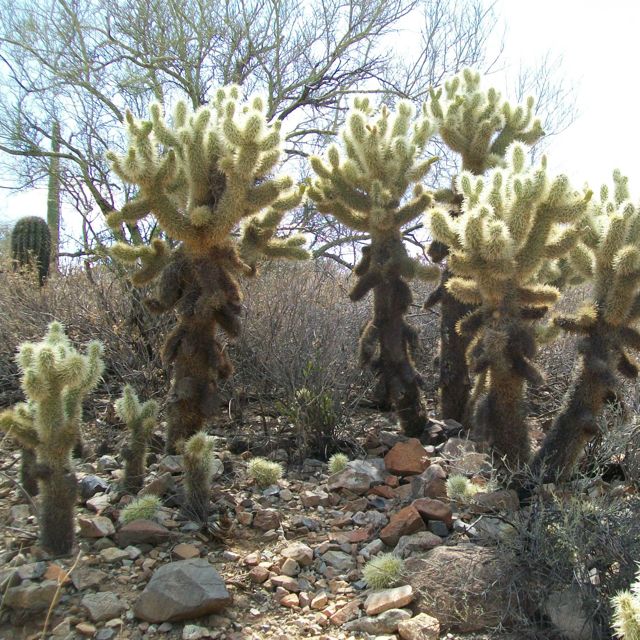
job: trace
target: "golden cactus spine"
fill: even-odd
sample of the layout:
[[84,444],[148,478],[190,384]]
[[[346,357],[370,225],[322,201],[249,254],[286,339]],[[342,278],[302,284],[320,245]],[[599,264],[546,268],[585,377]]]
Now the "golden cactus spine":
[[[232,338],[239,333],[242,297],[237,276],[254,274],[260,256],[296,259],[307,258],[303,237],[277,238],[278,226],[285,212],[300,204],[303,193],[287,175],[273,175],[281,155],[280,123],[266,123],[264,102],[259,96],[243,102],[237,86],[218,89],[212,104],[191,112],[183,101],[177,104],[172,119],[166,119],[159,105],[152,105],[150,121],[140,121],[127,114],[130,147],[125,155],[109,154],[114,169],[124,181],[138,186],[138,196],[109,216],[109,223],[115,227],[153,215],[166,235],[177,245],[172,251],[162,237],[156,237],[147,245],[116,244],[111,251],[118,260],[141,267],[131,277],[136,286],[158,280],[156,297],[146,301],[151,310],[158,313],[178,311],[179,322],[166,340],[163,359],[173,365],[172,383],[167,402],[168,435],[167,450],[175,453],[177,443],[198,432],[216,408],[217,379],[229,377],[233,368],[216,334],[217,324]],[[233,235],[239,225],[242,231],[239,240]]]
[[[504,164],[505,151],[512,142],[519,141],[530,145],[535,143],[543,134],[539,121],[533,117],[533,99],[529,98],[525,106],[514,106],[503,100],[499,92],[492,88],[482,90],[480,74],[466,69],[439,88],[431,90],[428,107],[444,143],[461,158],[461,170],[477,175],[482,175],[492,168]],[[473,311],[475,305],[462,302],[447,291],[447,283],[453,275],[446,262],[449,246],[435,239],[429,246],[428,254],[435,263],[444,263],[439,285],[424,304],[427,309],[441,303],[439,374],[440,410],[443,418],[451,418],[468,425],[469,418],[471,382],[465,356],[469,343],[469,338],[456,332],[456,325],[464,316]],[[440,204],[449,208],[450,216],[461,215],[462,198],[454,186],[435,193],[435,197]]]
[[526,149],[519,143],[514,143],[507,152],[508,164],[506,169],[493,169],[485,178],[463,173],[457,186],[463,195],[464,215],[455,218],[442,208],[431,211],[431,230],[434,238],[450,247],[449,267],[455,275],[447,283],[447,290],[462,302],[477,305],[477,309],[458,322],[458,331],[471,339],[466,358],[470,372],[476,376],[473,398],[473,436],[490,444],[512,467],[528,461],[530,452],[523,400],[526,383],[537,384],[542,378],[533,362],[536,351],[535,321],[542,318],[559,296],[557,288],[547,284],[543,275],[549,273],[548,264],[567,254],[577,241],[579,224],[591,195],[572,193],[566,177],[548,178],[545,164],[532,170],[525,169]]
[[373,289],[373,316],[360,335],[359,354],[361,364],[372,368],[377,378],[377,399],[382,406],[395,406],[401,424],[405,432],[413,435],[421,433],[426,423],[426,416],[420,393],[421,378],[415,368],[412,355],[417,347],[417,333],[404,319],[413,300],[407,281],[415,277],[430,280],[437,278],[439,269],[421,263],[408,255],[402,236],[403,227],[420,216],[431,203],[431,196],[423,190],[421,183],[436,158],[423,158],[426,145],[433,133],[433,126],[424,109],[416,118],[412,105],[401,101],[394,114],[384,105],[377,114],[366,98],[356,98],[342,133],[343,147],[330,146],[325,160],[312,156],[311,165],[317,176],[308,191],[320,212],[330,214],[353,230],[365,233],[372,239],[362,252],[362,258],[355,270],[357,280],[350,294],[352,301],[360,300]]

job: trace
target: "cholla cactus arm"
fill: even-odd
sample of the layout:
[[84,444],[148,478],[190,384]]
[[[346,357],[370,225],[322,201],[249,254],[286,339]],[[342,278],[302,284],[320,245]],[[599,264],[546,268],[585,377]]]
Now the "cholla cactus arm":
[[331,214],[339,221],[354,230],[368,234],[372,243],[363,249],[362,258],[355,270],[357,280],[350,294],[352,300],[357,301],[373,290],[374,294],[374,315],[360,338],[360,363],[372,366],[378,378],[377,396],[381,406],[395,405],[405,433],[416,435],[422,432],[426,419],[419,392],[420,378],[413,365],[412,354],[415,344],[415,333],[403,319],[413,299],[406,280],[413,278],[433,280],[439,276],[439,268],[423,264],[409,255],[402,240],[402,227],[419,217],[432,204],[432,197],[420,185],[436,158],[423,157],[426,146],[435,129],[425,107],[416,117],[412,104],[400,101],[394,113],[385,106],[376,113],[366,97],[354,100],[342,133],[342,147],[331,145],[324,160],[313,156],[310,163],[316,175],[307,191],[320,212]]
[[585,446],[598,432],[597,420],[608,400],[616,397],[620,390],[619,375],[633,379],[637,377],[639,366],[632,352],[640,350],[640,333],[637,326],[640,289],[640,209],[629,202],[627,180],[618,172],[614,172],[614,189],[603,185],[599,200],[590,203],[583,226],[582,242],[575,247],[570,255],[570,266],[582,277],[593,279],[593,299],[574,315],[554,317],[554,324],[558,328],[577,335],[579,359],[563,404],[533,464],[535,473],[544,473],[550,480],[569,475]]
[[433,211],[431,231],[435,239],[455,245],[450,254],[449,267],[455,275],[447,281],[447,290],[462,302],[481,305],[479,309],[458,321],[457,330],[472,340],[467,351],[469,369],[477,374],[488,372],[488,386],[477,396],[473,419],[476,438],[488,440],[512,464],[526,461],[529,453],[522,397],[525,381],[535,385],[542,379],[532,361],[536,351],[536,341],[532,320],[540,319],[558,298],[557,288],[544,282],[541,275],[550,257],[559,258],[571,251],[578,240],[578,232],[563,225],[578,225],[587,208],[591,193],[578,194],[571,191],[565,178],[547,179],[545,165],[530,172],[524,166],[524,148],[515,142],[507,153],[508,167],[494,169],[485,178],[463,173],[458,182],[458,188],[463,197],[464,216],[450,216],[445,210]]
[[34,425],[32,412],[28,410],[26,403],[20,403],[14,407],[0,412],[0,430],[16,440],[21,446],[31,449],[35,449],[40,443],[37,431]]

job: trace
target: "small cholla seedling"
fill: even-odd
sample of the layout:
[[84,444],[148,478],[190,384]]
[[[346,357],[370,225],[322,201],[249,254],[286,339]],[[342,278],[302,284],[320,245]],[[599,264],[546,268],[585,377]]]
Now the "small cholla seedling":
[[339,472],[345,469],[349,461],[349,457],[342,453],[336,453],[331,456],[328,462],[328,469],[330,474],[334,474]]
[[436,158],[427,156],[426,147],[435,129],[425,109],[416,116],[414,106],[401,100],[394,113],[384,105],[377,113],[367,98],[355,98],[342,131],[343,146],[329,146],[326,158],[312,157],[310,163],[317,177],[308,190],[320,212],[331,215],[354,231],[366,234],[372,241],[362,249],[362,258],[354,270],[357,280],[349,295],[355,303],[373,290],[373,316],[362,331],[359,344],[360,365],[371,367],[377,379],[375,395],[380,407],[395,407],[404,432],[409,435],[420,435],[426,425],[426,414],[420,391],[422,380],[414,365],[413,357],[419,344],[417,332],[405,319],[413,300],[408,281],[412,279],[435,280],[439,275],[439,268],[422,263],[409,255],[403,240],[403,228],[417,218],[430,206],[432,199],[421,184]]
[[187,440],[184,447],[183,461],[184,471],[185,499],[185,513],[196,522],[206,523],[209,513],[209,504],[213,471],[213,457],[214,439],[203,432],[199,432]]
[[274,484],[283,476],[283,469],[281,464],[259,457],[251,460],[248,465],[248,474],[255,482],[259,487],[264,488]]
[[138,195],[108,217],[109,225],[123,232],[123,223],[134,225],[150,215],[172,243],[155,236],[149,244],[132,245],[120,242],[113,246],[110,253],[121,262],[141,267],[131,276],[136,287],[157,281],[156,295],[145,302],[153,313],[177,313],[178,322],[164,344],[163,359],[173,366],[172,385],[166,404],[168,426],[167,453],[175,453],[178,444],[198,432],[217,407],[217,380],[229,377],[233,370],[225,348],[216,335],[218,325],[231,339],[239,334],[242,305],[238,276],[255,274],[260,257],[302,259],[309,255],[302,247],[306,239],[300,235],[287,238],[277,237],[278,227],[285,213],[300,204],[304,188],[296,188],[291,177],[275,173],[283,148],[279,122],[267,123],[266,102],[258,96],[244,102],[236,85],[218,89],[210,103],[192,112],[184,102],[177,103],[172,118],[166,118],[159,104],[151,105],[149,121],[140,121],[127,111],[129,149],[125,155],[107,154],[114,170],[124,181],[135,186]]
[[368,587],[375,589],[385,589],[393,586],[401,580],[404,568],[404,561],[400,558],[392,553],[385,553],[377,556],[368,561],[363,568],[363,577]]
[[[102,345],[97,342],[89,343],[86,356],[81,354],[71,345],[60,323],[52,321],[43,340],[38,343],[24,342],[19,348],[17,361],[22,377],[22,386],[31,408],[20,408],[3,412],[0,427],[10,432],[22,446],[35,452],[37,459],[33,472],[39,483],[40,503],[39,521],[41,542],[44,548],[58,555],[68,554],[72,549],[74,538],[74,508],[77,490],[77,481],[72,469],[71,451],[79,439],[83,397],[96,386],[103,370]],[[33,419],[28,417],[32,410]]]
[[452,500],[456,502],[463,503],[478,492],[478,488],[464,475],[452,475],[447,479],[446,486],[447,496]]
[[626,640],[640,640],[640,571],[636,576],[636,581],[631,585],[631,589],[620,592],[612,598],[611,603],[613,608],[612,621],[612,627],[615,632],[617,637]]
[[119,519],[122,524],[127,524],[136,520],[154,520],[158,512],[162,505],[160,498],[154,495],[147,496],[143,496],[134,500],[123,509],[120,514]]
[[135,391],[130,385],[125,385],[122,397],[115,402],[115,412],[125,423],[130,432],[129,443],[122,453],[125,461],[124,478],[124,487],[126,491],[136,494],[142,487],[145,474],[145,465],[148,441],[156,424],[158,411],[158,404],[153,400],[149,400],[141,404]]

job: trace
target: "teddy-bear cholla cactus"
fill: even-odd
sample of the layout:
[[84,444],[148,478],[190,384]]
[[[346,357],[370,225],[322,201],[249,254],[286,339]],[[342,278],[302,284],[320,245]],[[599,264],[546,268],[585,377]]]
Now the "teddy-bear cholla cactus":
[[434,238],[450,247],[449,266],[455,275],[446,284],[448,291],[462,302],[478,306],[459,322],[457,330],[472,339],[466,354],[470,372],[477,376],[472,396],[474,434],[476,439],[486,441],[512,465],[529,460],[529,446],[523,403],[525,382],[538,383],[542,378],[532,362],[537,347],[533,322],[542,317],[559,296],[558,289],[541,281],[541,271],[546,264],[563,256],[577,243],[578,223],[586,208],[590,195],[571,192],[566,176],[548,179],[545,162],[535,170],[525,170],[525,146],[514,142],[507,154],[509,164],[506,169],[494,169],[484,178],[464,172],[457,183],[463,197],[463,215],[455,218],[442,208],[431,211],[431,230]]
[[[131,278],[137,286],[159,279],[156,297],[147,301],[150,310],[159,313],[176,309],[180,320],[165,342],[164,359],[173,365],[173,379],[167,407],[168,428],[167,451],[175,451],[176,443],[196,433],[216,406],[216,379],[230,376],[233,368],[215,335],[216,323],[231,337],[238,335],[242,296],[236,278],[237,274],[253,275],[259,256],[305,259],[304,237],[276,238],[275,233],[284,213],[301,202],[302,193],[288,176],[271,177],[281,154],[280,123],[266,124],[262,98],[241,102],[237,86],[219,89],[212,104],[191,113],[184,102],[177,103],[171,124],[165,119],[159,104],[150,106],[151,121],[139,121],[127,113],[130,148],[124,156],[109,154],[114,170],[123,180],[138,186],[138,195],[108,217],[111,226],[137,222],[151,213],[165,234],[178,244],[172,251],[158,236],[147,245],[115,244],[111,254],[121,261],[142,266]],[[241,239],[237,240],[231,234],[242,223]]]
[[60,322],[52,322],[42,342],[36,343],[23,343],[18,350],[17,361],[22,374],[22,388],[33,410],[33,421],[28,421],[21,407],[16,411],[17,419],[13,422],[0,420],[3,429],[9,427],[11,435],[24,447],[35,451],[37,456],[34,473],[39,482],[41,503],[39,521],[42,546],[56,554],[68,554],[71,550],[74,538],[73,517],[77,486],[71,463],[71,452],[79,437],[83,397],[98,384],[103,368],[101,343],[93,341],[88,345],[86,355],[82,355],[71,345]]
[[[0,413],[0,430],[9,434],[19,432],[25,434],[34,429],[34,408],[32,404],[28,403],[18,403],[12,408],[4,411]],[[20,439],[16,437],[21,449],[21,457],[20,484],[30,497],[38,494],[38,484],[36,474],[36,464],[35,441],[31,443],[31,446],[27,444],[25,438]]]
[[209,513],[209,504],[213,471],[213,457],[214,439],[203,432],[198,432],[186,441],[183,456],[185,497],[185,510],[188,516],[198,522],[206,523]]
[[[529,97],[525,107],[512,105],[502,99],[500,93],[493,88],[482,90],[480,74],[467,69],[444,84],[444,88],[432,89],[428,108],[444,143],[461,158],[461,169],[480,176],[490,169],[504,164],[504,156],[509,145],[516,140],[532,146],[543,134],[540,122],[533,117],[533,99]],[[455,324],[473,309],[473,305],[463,303],[447,292],[446,285],[452,274],[446,265],[442,271],[440,283],[425,303],[426,309],[441,303],[439,378],[441,416],[465,423],[471,385],[465,357],[469,339],[456,333]],[[453,216],[460,214],[461,195],[453,188],[436,192],[436,201],[447,206]],[[443,243],[435,239],[428,248],[429,257],[438,264],[444,261],[450,249]]]
[[15,269],[31,265],[37,273],[40,286],[42,286],[49,272],[51,248],[51,233],[46,221],[42,218],[37,216],[29,216],[18,219],[11,233],[11,251]]
[[145,463],[148,443],[157,421],[158,405],[154,400],[149,400],[143,403],[140,402],[134,389],[129,385],[125,385],[122,397],[115,402],[115,412],[125,423],[130,433],[129,442],[123,451],[123,456],[125,461],[124,478],[124,489],[131,493],[137,493],[142,487],[145,474]]
[[[362,258],[355,270],[357,280],[349,296],[354,301],[361,300],[369,291],[374,290],[374,314],[361,334],[359,350],[361,365],[371,365],[378,379],[377,398],[382,405],[395,405],[401,424],[407,434],[420,434],[425,425],[426,419],[419,389],[421,381],[412,361],[412,353],[417,345],[417,333],[403,318],[413,300],[407,280],[415,277],[431,280],[438,278],[439,269],[421,263],[408,255],[402,239],[402,227],[420,216],[431,203],[431,197],[420,185],[436,158],[420,159],[434,128],[424,109],[415,120],[411,104],[400,102],[394,114],[384,105],[376,115],[367,98],[356,98],[342,133],[344,158],[336,145],[329,147],[326,161],[313,156],[310,163],[317,176],[308,192],[320,212],[330,214],[353,230],[365,233],[371,238],[371,244],[363,248]],[[406,199],[413,184],[412,196]]]
[[616,398],[620,389],[619,374],[634,380],[638,374],[638,364],[630,351],[640,351],[640,333],[637,328],[640,317],[640,209],[629,202],[626,180],[617,171],[614,175],[615,186],[612,194],[604,185],[599,201],[590,204],[581,243],[572,251],[568,263],[574,272],[585,279],[593,281],[593,300],[572,316],[559,315],[552,320],[557,327],[579,337],[577,347],[579,359],[563,404],[533,464],[535,473],[544,472],[548,478],[554,479],[568,475],[585,446],[598,432],[598,419],[606,402]]

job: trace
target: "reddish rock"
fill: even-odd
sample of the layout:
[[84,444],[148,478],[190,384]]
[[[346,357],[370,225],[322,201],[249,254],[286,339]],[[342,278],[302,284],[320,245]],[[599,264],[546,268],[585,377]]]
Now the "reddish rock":
[[280,605],[288,608],[292,608],[299,607],[300,603],[298,595],[294,593],[289,593],[283,597],[280,601]]
[[396,498],[402,501],[406,500],[412,496],[412,484],[403,484],[398,487],[392,490],[394,498]]
[[368,616],[376,615],[381,613],[390,609],[398,609],[406,606],[412,602],[414,598],[413,589],[410,584],[405,586],[374,592],[369,595],[365,602],[365,609]]
[[250,580],[255,583],[260,584],[264,583],[268,579],[270,574],[268,570],[264,567],[258,566],[254,566],[250,571],[248,575]]
[[400,483],[400,478],[399,480],[398,476],[393,475],[389,475],[387,476],[386,476],[384,481],[386,485],[392,488],[398,487]]
[[328,595],[324,592],[320,592],[311,600],[310,607],[315,610],[320,610],[324,608],[328,603]]
[[353,543],[359,543],[367,541],[371,538],[372,533],[372,529],[369,527],[363,527],[350,531],[346,532],[346,538],[348,542]]
[[448,499],[447,492],[446,484],[446,480],[438,478],[435,478],[427,483],[424,488],[424,493],[426,497],[436,499]]
[[353,619],[357,616],[362,603],[360,600],[353,600],[334,613],[330,618],[330,622],[336,626],[340,626]]
[[388,452],[384,459],[387,470],[393,474],[401,476],[416,475],[424,472],[430,463],[427,452],[418,439],[414,438],[410,438],[405,442],[399,442]]
[[380,533],[380,539],[386,544],[390,546],[395,546],[401,537],[407,535],[426,530],[426,525],[420,514],[415,507],[411,505],[400,510],[391,517],[389,524],[382,529]]
[[253,526],[258,529],[265,531],[276,529],[280,526],[280,519],[278,511],[274,509],[261,509],[256,512],[253,521]]
[[289,592],[298,592],[301,590],[298,581],[291,577],[286,575],[279,575],[271,578],[271,584],[277,587],[281,587]]
[[395,497],[394,490],[391,486],[385,485],[374,486],[369,492],[369,495],[375,495],[380,496],[386,499],[392,499]]
[[183,543],[176,545],[171,552],[180,560],[184,560],[201,556],[200,555],[200,551],[195,545]]
[[428,498],[421,498],[414,501],[412,504],[420,514],[425,522],[425,524],[429,520],[438,520],[444,522],[450,530],[453,526],[452,510],[450,506],[439,500]]
[[398,633],[403,640],[437,640],[440,636],[440,625],[438,620],[424,613],[421,613],[409,620],[399,622],[398,627]]
[[77,521],[80,528],[80,535],[84,537],[95,538],[100,538],[113,535],[115,532],[115,528],[112,521],[108,517],[102,516],[89,517],[83,516],[78,516]]
[[158,545],[166,541],[170,538],[171,534],[167,528],[160,524],[154,521],[141,519],[133,521],[121,527],[115,537],[117,544],[123,548],[131,545],[146,544]]

